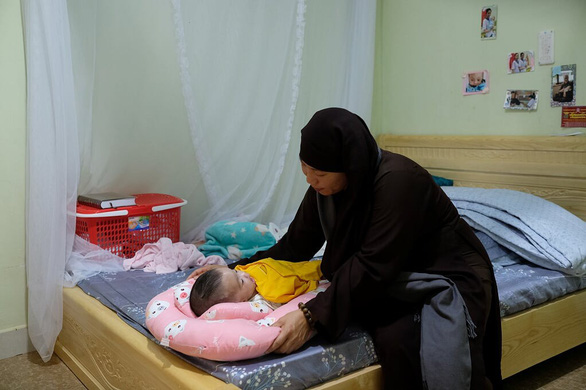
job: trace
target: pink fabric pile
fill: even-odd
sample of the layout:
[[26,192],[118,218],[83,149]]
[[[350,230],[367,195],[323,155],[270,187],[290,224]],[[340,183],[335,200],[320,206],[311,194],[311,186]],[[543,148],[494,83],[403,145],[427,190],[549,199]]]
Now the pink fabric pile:
[[211,264],[227,265],[222,257],[215,255],[206,257],[192,244],[186,244],[182,242],[173,243],[169,238],[163,237],[155,243],[146,244],[143,248],[136,252],[135,257],[124,260],[123,264],[124,270],[137,269],[144,269],[145,272],[156,272],[157,274],[174,272],[180,270],[184,270],[196,266],[201,266]]

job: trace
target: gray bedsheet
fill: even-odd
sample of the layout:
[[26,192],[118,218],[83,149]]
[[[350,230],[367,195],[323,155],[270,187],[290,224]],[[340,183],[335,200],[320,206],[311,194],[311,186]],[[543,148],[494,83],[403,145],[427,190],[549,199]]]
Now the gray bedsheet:
[[506,316],[554,299],[575,291],[586,288],[586,276],[580,277],[567,275],[561,272],[540,267],[522,259],[519,255],[500,245],[484,233],[476,231],[476,234],[484,245],[492,261],[499,292],[500,308],[501,316]]
[[[330,343],[318,336],[309,341],[300,351],[289,355],[272,354],[259,358],[236,362],[217,362],[185,355],[167,348],[171,352],[201,369],[220,379],[244,389],[265,389],[274,388],[303,389],[329,380],[370,365],[377,361],[372,341],[366,332],[351,326],[336,343]],[[158,343],[146,328],[145,321],[145,313],[146,307],[151,298],[185,279],[192,270],[188,270],[167,274],[158,274],[135,271],[112,273],[102,273],[79,282],[78,286],[87,293],[114,311],[128,324],[151,340]]]
[[[170,349],[169,351],[216,377],[244,389],[258,389],[279,388],[300,389],[315,385],[370,365],[377,361],[372,340],[366,332],[351,326],[335,344],[317,336],[298,352],[286,356],[273,354],[260,358],[237,362],[216,362],[184,355]],[[560,272],[541,268],[522,259],[519,255],[504,247],[482,232],[476,232],[493,261],[499,291],[501,316],[508,315],[586,287],[586,277],[567,276]],[[117,313],[125,322],[150,339],[157,342],[147,329],[145,323],[145,309],[152,297],[185,279],[191,270],[177,272],[169,274],[154,274],[136,270],[116,273],[102,273],[79,282],[79,287]]]

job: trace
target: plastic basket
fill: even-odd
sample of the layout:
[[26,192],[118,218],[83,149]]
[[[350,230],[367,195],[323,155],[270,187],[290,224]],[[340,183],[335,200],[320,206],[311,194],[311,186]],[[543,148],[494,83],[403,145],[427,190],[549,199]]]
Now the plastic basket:
[[146,244],[155,242],[163,237],[167,237],[173,242],[179,241],[180,235],[180,219],[181,207],[187,203],[184,199],[169,195],[153,193],[149,194],[135,194],[136,206],[124,207],[109,209],[100,209],[77,203],[76,234],[82,238],[105,249],[120,257],[130,258]]

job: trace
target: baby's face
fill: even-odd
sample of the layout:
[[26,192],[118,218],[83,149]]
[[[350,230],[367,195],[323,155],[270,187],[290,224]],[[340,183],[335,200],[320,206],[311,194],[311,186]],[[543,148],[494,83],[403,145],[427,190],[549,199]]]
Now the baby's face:
[[473,73],[469,74],[469,84],[474,87],[479,85],[482,83],[483,77],[483,73]]
[[222,287],[227,291],[234,302],[245,302],[252,298],[256,293],[256,284],[253,278],[245,272],[222,267],[221,269],[222,275]]

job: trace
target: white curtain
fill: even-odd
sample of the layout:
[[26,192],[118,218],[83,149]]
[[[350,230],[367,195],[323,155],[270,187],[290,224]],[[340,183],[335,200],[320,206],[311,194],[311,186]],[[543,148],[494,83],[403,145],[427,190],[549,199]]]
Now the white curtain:
[[25,44],[27,80],[27,142],[28,146],[26,232],[26,261],[28,296],[28,326],[30,339],[44,361],[48,361],[52,355],[54,344],[62,324],[62,290],[65,262],[71,252],[75,228],[75,210],[79,164],[79,156],[72,65],[69,35],[67,6],[65,1],[27,1],[22,2],[25,31]]
[[[29,149],[29,218],[27,228],[29,283],[29,301],[45,307],[57,320],[42,317],[35,325],[29,320],[30,334],[40,334],[48,342],[35,344],[42,356],[50,356],[61,322],[60,286],[65,262],[73,239],[73,230],[67,230],[67,208],[72,212],[78,183],[79,193],[114,191],[133,193],[157,192],[173,194],[189,201],[182,211],[182,240],[188,242],[202,237],[207,225],[222,219],[252,220],[284,226],[293,216],[306,187],[298,164],[300,130],[316,110],[330,106],[347,107],[369,122],[373,87],[374,41],[376,0],[361,1],[343,0],[195,0],[191,1],[117,0],[22,0],[26,34],[29,137],[40,144],[51,141],[51,146],[68,150],[47,164],[46,150]],[[46,291],[31,288],[39,278],[54,291],[54,301],[47,308]],[[61,218],[48,219],[44,211],[47,191],[56,193],[51,211]],[[68,180],[52,180],[44,174],[50,168]],[[48,102],[46,95],[59,100],[54,104],[32,106],[33,101]],[[49,120],[41,119],[35,133],[32,117],[49,116]],[[52,229],[45,230],[38,220],[51,221]],[[57,242],[63,243],[58,251],[46,250]],[[50,242],[49,231],[60,238]],[[52,272],[43,275],[44,266]],[[32,71],[35,63],[41,70]]]
[[[239,1],[221,1],[213,0],[194,2],[174,0],[174,19],[183,94],[199,169],[210,204],[204,219],[190,230],[189,235],[194,236],[201,232],[205,226],[219,219],[237,218],[243,220],[255,220],[270,202],[281,175],[290,141],[300,83],[305,24],[305,4],[303,0],[279,2]],[[223,18],[210,18],[210,15],[223,15]],[[282,216],[273,216],[280,221]]]

